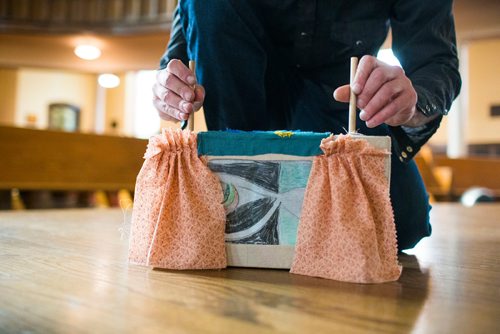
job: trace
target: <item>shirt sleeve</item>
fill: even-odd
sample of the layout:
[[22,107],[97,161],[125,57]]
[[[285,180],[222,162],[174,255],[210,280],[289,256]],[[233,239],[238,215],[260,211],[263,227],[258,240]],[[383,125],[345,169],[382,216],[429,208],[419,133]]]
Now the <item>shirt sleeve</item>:
[[413,128],[407,127],[392,127],[395,150],[401,161],[409,161],[437,130],[439,126],[443,115],[447,114],[453,101],[460,91],[461,79],[459,74],[455,31],[452,10],[452,0],[396,0],[392,8],[391,18],[392,40],[392,49],[412,83],[418,95],[417,106],[417,112],[422,112],[425,116],[440,115],[439,117],[420,127]]
[[172,24],[170,38],[165,52],[160,60],[160,64],[159,69],[165,69],[168,63],[171,59],[180,59],[187,66],[188,62],[187,45],[181,21],[180,17],[180,13],[179,6],[177,6],[173,14]]

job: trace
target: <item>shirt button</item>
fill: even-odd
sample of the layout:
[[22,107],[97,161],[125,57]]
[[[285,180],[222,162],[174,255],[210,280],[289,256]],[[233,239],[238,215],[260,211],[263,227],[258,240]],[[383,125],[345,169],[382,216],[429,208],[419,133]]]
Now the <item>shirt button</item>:
[[359,47],[363,45],[363,41],[361,40],[357,40],[355,43],[356,46]]
[[408,156],[406,152],[402,152],[401,155],[403,158],[407,158]]
[[295,64],[296,68],[301,68],[301,64],[296,64],[296,66]]
[[309,34],[306,32],[301,32],[300,35],[301,37],[305,37]]
[[399,156],[399,159],[402,163],[404,160],[402,156]]
[[407,151],[411,153],[412,151],[413,153],[413,148],[411,146],[407,146],[406,149]]

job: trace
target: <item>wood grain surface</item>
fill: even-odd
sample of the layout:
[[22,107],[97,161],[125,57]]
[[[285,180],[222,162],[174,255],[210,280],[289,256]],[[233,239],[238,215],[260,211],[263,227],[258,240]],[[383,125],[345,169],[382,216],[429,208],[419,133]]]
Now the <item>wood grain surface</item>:
[[399,257],[405,268],[399,281],[385,284],[352,284],[290,274],[285,270],[231,268],[219,271],[172,271],[156,270],[127,264],[127,240],[121,237],[121,230],[127,231],[130,212],[123,212],[118,209],[96,209],[8,212],[0,212],[0,333],[338,333],[500,333],[500,205],[494,204],[467,208],[452,204],[438,204],[432,209],[433,236],[424,240],[412,251]]

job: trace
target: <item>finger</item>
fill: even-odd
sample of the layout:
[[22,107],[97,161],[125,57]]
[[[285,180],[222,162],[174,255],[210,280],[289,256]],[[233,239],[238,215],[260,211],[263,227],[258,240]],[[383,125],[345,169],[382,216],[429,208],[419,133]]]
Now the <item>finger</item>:
[[344,85],[339,87],[334,91],[333,96],[336,101],[343,102],[349,102],[350,96],[350,86],[348,85]]
[[205,91],[204,87],[200,85],[196,85],[195,88],[195,98],[193,103],[193,107],[195,111],[198,111],[202,106],[204,101],[205,95]]
[[167,93],[167,89],[162,85],[157,82],[155,82],[152,87],[153,95],[154,98],[157,98],[163,101],[165,101],[165,97]]
[[160,85],[165,86],[165,81],[166,83],[167,78],[170,74],[166,68],[165,69],[159,70],[156,73],[156,83],[158,83]]
[[405,101],[404,96],[400,95],[385,106],[371,118],[366,122],[367,127],[373,128],[382,124],[389,120],[397,115],[401,119],[405,121],[401,123],[406,122],[409,118],[410,111],[405,110]]
[[164,119],[165,120],[185,120],[189,118],[189,115],[176,108],[173,107],[158,99],[153,99],[153,103],[159,114],[160,118]]
[[363,56],[359,62],[355,76],[351,87],[356,95],[361,93],[369,76],[374,69],[380,64],[376,58],[372,56]]
[[154,92],[159,94],[157,96],[163,100],[164,99],[161,93],[165,94],[165,90],[162,91],[160,87],[163,87],[164,89],[173,91],[183,98],[187,101],[191,101],[194,97],[193,88],[187,83],[178,78],[175,74],[169,72],[167,66],[167,69],[157,71],[155,84],[157,87],[153,86]]
[[369,120],[380,111],[388,104],[398,96],[404,89],[404,87],[401,80],[393,80],[383,84],[369,101],[367,105],[366,103],[360,114],[360,119],[367,121]]
[[165,88],[169,91],[171,91],[175,93],[179,96],[186,101],[191,102],[194,100],[195,96],[193,88],[182,81],[177,77],[174,75],[168,75],[165,82]]
[[171,91],[168,91],[165,97],[165,98],[164,102],[169,106],[179,110],[180,111],[188,114],[194,111],[193,104],[194,103],[183,100],[180,96]]
[[178,121],[177,119],[167,114],[163,111],[164,105],[164,103],[158,99],[153,99],[153,104],[158,112],[159,117],[164,120],[169,121]]
[[358,106],[363,109],[369,104],[373,97],[384,85],[392,80],[394,80],[405,73],[398,67],[394,66],[383,65],[374,69],[369,76],[366,82],[364,87],[358,96],[357,101]]
[[173,59],[168,63],[167,67],[167,71],[173,74],[179,78],[179,79],[187,84],[192,86],[192,85],[196,84],[196,81],[195,74],[181,61],[177,59]]
[[180,96],[175,93],[156,83],[153,86],[153,95],[155,98],[160,100],[167,104],[167,105],[179,110],[182,112],[189,113],[193,112],[194,108],[193,107],[193,103],[183,100]]

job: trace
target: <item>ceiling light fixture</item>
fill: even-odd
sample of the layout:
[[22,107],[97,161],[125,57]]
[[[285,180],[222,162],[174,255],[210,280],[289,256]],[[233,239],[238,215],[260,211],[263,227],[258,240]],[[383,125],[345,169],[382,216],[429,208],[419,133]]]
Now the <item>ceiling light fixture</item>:
[[102,74],[98,76],[98,81],[99,85],[105,88],[114,88],[120,85],[120,79],[117,75],[111,74]]
[[95,46],[91,45],[78,45],[74,50],[74,52],[79,58],[87,60],[94,60],[100,57],[101,55],[101,50]]

